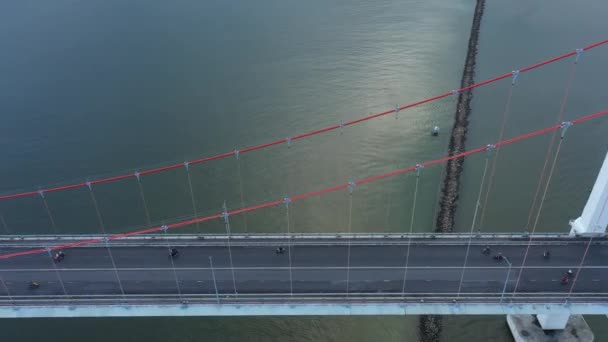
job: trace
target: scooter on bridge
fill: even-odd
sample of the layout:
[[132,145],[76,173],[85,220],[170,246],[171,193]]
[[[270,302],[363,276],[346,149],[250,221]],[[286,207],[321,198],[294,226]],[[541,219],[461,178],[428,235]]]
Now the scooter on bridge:
[[179,251],[175,248],[171,248],[170,251],[170,256],[171,258],[175,258],[179,255]]
[[546,260],[547,259],[550,257],[550,252],[549,250],[545,250],[543,254],[543,256]]
[[504,255],[503,257],[502,253],[498,252],[500,253],[496,254],[493,258],[494,258],[494,260],[498,261],[502,261],[504,259]]
[[31,281],[29,285],[29,288],[32,289],[38,289],[40,286],[41,285],[37,282],[33,281]]
[[285,250],[285,248],[283,247],[277,247],[275,251],[275,254],[279,255],[280,254],[284,254]]
[[53,257],[54,262],[57,263],[61,262],[65,257],[65,253],[64,252],[60,250],[57,254],[56,252],[55,255]]
[[564,275],[561,280],[561,284],[568,284],[571,277],[572,277],[573,273],[573,272],[570,268]]
[[482,251],[482,254],[486,255],[490,254],[491,250],[489,246],[487,244]]

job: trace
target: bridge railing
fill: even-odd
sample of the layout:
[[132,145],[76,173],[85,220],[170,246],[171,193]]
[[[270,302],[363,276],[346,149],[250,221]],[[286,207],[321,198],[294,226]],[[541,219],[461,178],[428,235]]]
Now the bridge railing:
[[[382,239],[386,240],[417,239],[433,239],[442,240],[475,238],[484,239],[511,239],[535,237],[542,239],[554,238],[559,239],[574,239],[578,238],[567,233],[541,233],[530,234],[526,232],[519,233],[515,232],[508,233],[492,232],[475,233],[471,234],[466,232],[439,233],[424,232],[402,233],[339,233],[262,233],[240,234],[173,234],[169,235],[151,234],[123,237],[121,240],[127,241],[168,239],[173,240],[225,240],[229,239],[236,240],[284,240],[288,239],[297,240],[320,240],[335,239],[368,240]],[[84,234],[59,234],[19,235],[16,234],[0,236],[0,241],[64,241],[98,239],[112,235]]]
[[342,293],[299,293],[291,295],[283,293],[241,294],[183,294],[179,296],[175,294],[166,294],[116,295],[80,295],[69,296],[61,295],[13,296],[12,298],[0,297],[0,306],[23,305],[74,305],[96,303],[104,305],[143,304],[158,304],[175,303],[194,304],[198,303],[225,304],[233,303],[254,304],[301,303],[341,304],[348,303],[407,303],[414,304],[421,303],[432,304],[472,303],[537,304],[541,305],[550,303],[565,304],[571,302],[575,303],[608,304],[608,293],[578,293],[565,299],[561,293],[547,292],[548,293],[520,294],[503,298],[503,293],[471,293],[457,297],[458,293],[353,293],[349,295]]

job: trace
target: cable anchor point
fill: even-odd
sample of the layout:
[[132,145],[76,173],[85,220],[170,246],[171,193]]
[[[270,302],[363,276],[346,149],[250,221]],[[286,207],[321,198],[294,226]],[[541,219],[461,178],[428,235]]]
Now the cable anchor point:
[[86,181],[85,184],[88,188],[91,192],[92,190],[92,183],[90,181]]
[[352,181],[349,181],[347,187],[350,194],[352,194],[357,185],[356,182]]
[[136,180],[140,181],[140,174],[137,170],[134,174],[134,176],[138,179]]
[[283,204],[286,205],[284,206],[288,208],[290,204],[293,201],[288,197],[284,197],[283,202]]
[[288,148],[291,147],[292,143],[292,139],[291,137],[287,137],[286,140],[287,146]]
[[415,165],[416,177],[419,177],[420,175],[420,171],[425,168],[424,165],[420,164],[417,164]]
[[560,138],[563,139],[566,133],[568,128],[572,126],[573,126],[573,122],[569,121],[564,121],[566,122],[562,122],[560,126],[561,128],[561,134]]
[[239,160],[240,155],[240,151],[237,149],[235,149],[234,152],[234,154],[237,160]]
[[512,76],[512,85],[515,85],[516,83],[516,81],[520,73],[520,70],[514,70],[511,72]]
[[460,93],[460,91],[455,89],[456,90],[452,90],[451,92],[451,96],[457,99]]
[[45,198],[44,191],[45,190],[38,190],[38,193],[41,197],[42,198],[44,199]]
[[190,163],[186,161],[186,162],[183,163],[185,168],[188,173],[189,171],[189,167]]
[[340,120],[339,124],[340,134],[343,134],[343,130],[345,126],[343,120]]
[[574,63],[577,64],[578,64],[579,60],[582,55],[584,51],[584,49],[583,48],[579,48],[575,50],[576,54],[575,60]]
[[395,119],[398,119],[398,114],[400,110],[398,103],[396,106],[395,104],[395,111],[394,109],[395,115]]
[[167,225],[162,225],[160,228],[160,230],[164,232],[164,233],[168,233],[167,232],[169,228]]
[[495,151],[496,149],[496,145],[492,144],[487,144],[486,147],[486,149],[488,156],[492,154],[491,153]]
[[222,212],[220,217],[223,219],[226,224],[229,223],[229,218],[230,214],[226,211],[224,211]]

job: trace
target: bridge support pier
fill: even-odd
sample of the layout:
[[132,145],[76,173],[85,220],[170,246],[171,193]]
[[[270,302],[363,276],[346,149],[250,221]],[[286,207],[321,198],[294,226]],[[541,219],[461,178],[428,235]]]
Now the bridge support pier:
[[570,313],[556,313],[554,314],[537,314],[536,317],[540,325],[543,330],[563,330],[566,326],[570,317]]
[[605,234],[608,223],[608,152],[601,168],[587,202],[580,217],[570,222],[571,228],[571,235],[593,236]]
[[555,313],[553,314],[539,314],[535,317],[532,315],[507,315],[507,322],[514,338],[515,342],[558,342],[592,342],[594,339],[594,335],[582,315],[571,315],[568,313]]

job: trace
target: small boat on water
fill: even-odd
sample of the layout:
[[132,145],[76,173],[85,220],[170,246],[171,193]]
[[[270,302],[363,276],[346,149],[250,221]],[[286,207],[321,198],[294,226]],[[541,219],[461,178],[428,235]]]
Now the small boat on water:
[[438,126],[434,126],[431,132],[431,135],[434,136],[438,136],[440,130]]

